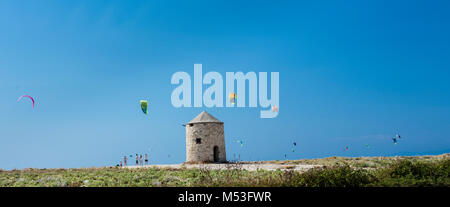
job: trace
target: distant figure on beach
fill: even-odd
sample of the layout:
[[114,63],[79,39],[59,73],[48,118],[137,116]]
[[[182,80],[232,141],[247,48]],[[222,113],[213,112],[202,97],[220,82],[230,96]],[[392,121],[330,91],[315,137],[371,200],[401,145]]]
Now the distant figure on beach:
[[139,157],[138,159],[138,154],[136,154],[136,165],[138,165],[138,161]]
[[148,160],[149,162],[148,158],[148,154],[145,154],[145,165],[148,165]]
[[124,156],[124,165],[127,166],[127,156]]
[[141,153],[140,158],[140,165],[143,165],[143,157]]
[[120,161],[120,167],[122,167],[122,161]]

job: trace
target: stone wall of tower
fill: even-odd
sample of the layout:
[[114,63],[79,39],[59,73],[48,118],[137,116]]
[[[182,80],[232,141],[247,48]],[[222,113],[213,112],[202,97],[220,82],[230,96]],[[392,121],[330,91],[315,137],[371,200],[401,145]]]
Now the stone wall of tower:
[[[224,127],[223,123],[196,123],[192,124],[186,124],[186,162],[214,162],[214,146],[217,146],[219,151],[219,162],[225,162],[226,160],[225,144],[224,137]],[[196,141],[197,138],[201,138],[201,144],[197,144]]]

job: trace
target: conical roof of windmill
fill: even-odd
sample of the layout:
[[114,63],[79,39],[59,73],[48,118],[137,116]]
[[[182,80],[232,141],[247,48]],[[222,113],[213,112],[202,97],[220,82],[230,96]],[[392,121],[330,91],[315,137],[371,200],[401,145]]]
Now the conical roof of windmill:
[[223,123],[223,122],[214,117],[205,111],[202,111],[202,112],[189,122],[186,124],[203,123]]

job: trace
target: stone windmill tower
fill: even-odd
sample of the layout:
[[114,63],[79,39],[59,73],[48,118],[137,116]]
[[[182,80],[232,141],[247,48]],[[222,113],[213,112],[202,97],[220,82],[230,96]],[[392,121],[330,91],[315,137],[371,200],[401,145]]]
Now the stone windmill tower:
[[217,119],[211,115],[204,111],[197,116],[192,120],[185,125],[186,129],[186,162],[226,162],[225,142],[224,137],[224,123]]

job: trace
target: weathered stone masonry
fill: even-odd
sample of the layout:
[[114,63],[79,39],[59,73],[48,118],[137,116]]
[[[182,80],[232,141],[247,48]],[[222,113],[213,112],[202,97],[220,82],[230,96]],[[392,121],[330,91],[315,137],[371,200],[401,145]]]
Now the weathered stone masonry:
[[198,115],[198,116],[188,123],[186,125],[186,162],[226,162],[226,156],[224,134],[224,123],[218,120],[206,112],[204,111]]

